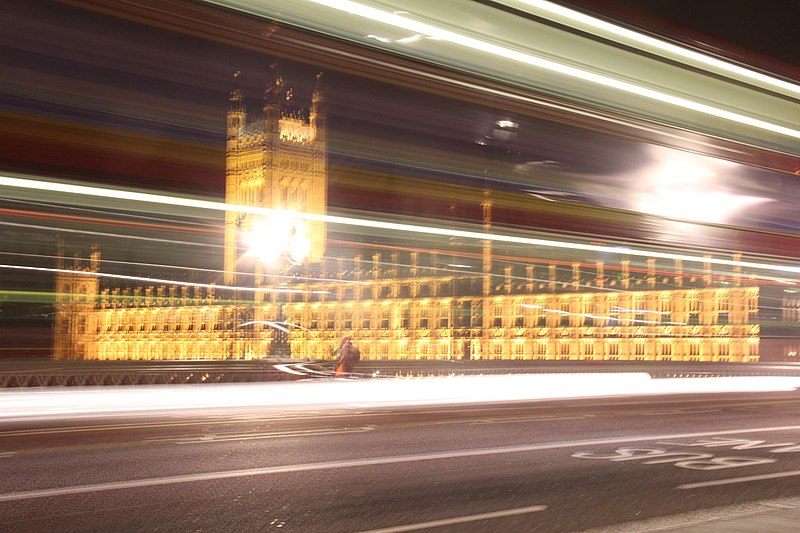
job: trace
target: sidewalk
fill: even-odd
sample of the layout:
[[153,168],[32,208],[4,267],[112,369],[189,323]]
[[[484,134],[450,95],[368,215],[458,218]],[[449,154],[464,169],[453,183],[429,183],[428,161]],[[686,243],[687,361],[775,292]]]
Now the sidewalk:
[[619,524],[597,529],[587,530],[582,533],[644,533],[659,532],[682,533],[748,533],[795,532],[800,531],[800,497],[759,501],[713,508],[633,522]]
[[754,533],[777,532],[793,532],[800,531],[800,508],[768,511],[745,516],[726,519],[721,519],[705,523],[659,530],[678,533]]

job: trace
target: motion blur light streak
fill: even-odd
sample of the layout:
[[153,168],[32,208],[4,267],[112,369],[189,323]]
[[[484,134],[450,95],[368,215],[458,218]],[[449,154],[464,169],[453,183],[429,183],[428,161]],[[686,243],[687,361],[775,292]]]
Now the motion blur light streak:
[[0,419],[20,419],[35,417],[59,417],[67,414],[92,416],[114,413],[238,407],[265,407],[308,406],[334,409],[353,405],[386,406],[436,405],[632,395],[781,391],[792,391],[800,387],[800,377],[729,377],[652,379],[648,373],[624,373],[520,374],[509,375],[459,376],[433,378],[386,378],[370,380],[315,380],[311,382],[256,384],[211,384],[178,386],[96,387],[78,389],[0,390],[0,400],[5,408],[0,413]]
[[[66,233],[74,233],[84,235],[90,235],[100,237],[106,237],[121,238],[135,240],[184,245],[189,246],[211,247],[220,246],[211,244],[192,241],[182,241],[167,239],[156,237],[150,237],[135,235],[116,234],[112,233],[91,231],[61,227],[59,227],[57,232]],[[53,230],[54,228],[46,226],[0,221],[0,226],[14,227],[19,228],[42,230]]]
[[[173,264],[162,264],[148,263],[103,259],[101,263],[140,267],[181,270],[198,271],[197,267],[177,265]],[[0,251],[0,255],[38,259],[59,260],[59,256],[35,254],[29,254],[13,252],[4,252]],[[367,282],[356,280],[345,280],[336,278],[324,277],[314,277],[313,281],[332,282],[343,284],[360,285],[366,285]],[[274,279],[279,279],[283,278],[297,280],[306,280],[301,276],[264,275]],[[215,274],[221,274],[225,271],[216,269],[203,269],[204,272]],[[169,280],[160,280],[158,281],[166,284]],[[170,283],[174,284],[178,282],[169,281]],[[785,281],[783,283],[792,283]],[[219,285],[214,286],[219,287]]]
[[634,176],[639,192],[634,191],[630,196],[639,202],[630,208],[670,219],[711,223],[722,223],[729,222],[729,218],[743,208],[774,201],[773,199],[737,194],[725,190],[729,170],[733,165],[729,162],[715,158],[688,153],[678,153],[658,147],[652,147],[648,150],[654,163],[637,170]]
[[[107,259],[103,259],[102,263],[107,264],[124,265],[128,266],[167,269],[198,271],[197,267],[177,265],[173,264],[164,264],[148,263]],[[36,259],[57,260],[62,258],[60,256],[54,255],[31,254],[14,252],[4,252],[0,251],[0,255],[15,257],[22,257],[32,259]],[[206,272],[219,274],[223,272],[222,270],[210,269],[202,269]]]
[[[298,218],[329,223],[432,235],[509,243],[618,254],[622,253],[633,256],[669,259],[729,266],[739,266],[763,270],[800,274],[800,267],[704,257],[686,254],[679,254],[619,247],[566,242],[561,241],[442,228],[329,215],[321,215],[310,213],[295,213]],[[265,216],[285,216],[285,211],[197,199],[126,191],[4,176],[0,176],[0,186],[19,188],[26,188],[93,196],[196,208],[209,210],[243,212]]]
[[665,57],[672,59],[676,56],[719,69],[738,76],[734,79],[746,78],[772,88],[786,91],[792,95],[800,95],[800,87],[796,84],[704,54],[634,31],[545,0],[493,0],[498,3],[520,8],[520,4],[531,7],[525,11],[558,22],[566,23],[577,29],[593,28],[592,33],[604,37],[609,37],[624,44],[632,42],[645,45],[639,48],[645,51],[657,50]]
[[[522,304],[522,308],[539,309],[545,312],[562,315],[586,317],[596,319],[615,320],[619,320],[618,317],[603,315],[596,315],[585,313],[578,313],[555,309],[548,309],[538,305],[528,304]],[[649,324],[685,325],[687,325],[687,322],[680,322],[662,321],[639,319],[625,319],[626,321],[634,323]],[[650,313],[654,311],[642,310],[630,310],[631,312],[640,313]]]
[[162,284],[169,285],[175,285],[191,287],[200,287],[218,289],[225,289],[249,291],[264,293],[296,293],[303,294],[310,293],[327,292],[325,291],[312,291],[296,289],[280,288],[270,288],[222,285],[210,283],[202,283],[153,278],[118,274],[91,272],[77,270],[4,264],[0,264],[0,268],[19,270],[59,273],[64,273],[96,277],[101,277]]
[[[175,196],[160,195],[115,189],[45,181],[7,176],[0,176],[0,186],[16,188],[23,188],[82,195],[150,203],[155,203],[212,210],[225,210],[225,204],[220,202],[199,200]],[[238,211],[259,212],[272,210],[261,210],[248,206],[233,206]]]
[[[0,213],[9,216],[24,218],[32,218],[44,220],[56,220],[60,221],[109,226],[114,226],[124,228],[130,228],[151,230],[164,230],[179,233],[188,233],[212,235],[217,235],[220,231],[215,228],[209,229],[194,226],[189,228],[175,225],[174,223],[170,224],[112,219],[107,218],[91,217],[84,215],[74,215],[17,209],[0,208]],[[159,220],[154,217],[139,217],[154,220]]]
[[[630,119],[620,119],[609,114],[581,108],[543,98],[535,97],[507,90],[503,90],[454,78],[428,73],[421,73],[414,71],[415,75],[423,75],[428,79],[446,83],[452,86],[510,101],[549,109],[621,126],[632,129],[655,134],[685,143],[689,141],[684,134],[673,133],[664,128],[658,128]],[[700,146],[744,156],[747,152],[728,146],[697,137],[690,140],[692,145]],[[393,68],[402,71],[409,71],[400,66],[394,64]],[[383,157],[391,157],[390,153]]]
[[437,39],[489,54],[512,60],[606,87],[641,96],[730,121],[795,138],[800,139],[800,131],[756,118],[670,94],[584,70],[470,37],[401,16],[347,0],[308,0],[314,3],[393,26],[430,36]]
[[[261,325],[266,325],[272,328],[289,333],[290,331],[289,327],[301,329],[308,331],[308,328],[305,328],[297,324],[288,322],[280,322],[270,321],[256,320],[239,324],[239,327],[244,327],[244,326],[260,324]],[[276,368],[280,366],[286,366],[284,365],[276,365]]]

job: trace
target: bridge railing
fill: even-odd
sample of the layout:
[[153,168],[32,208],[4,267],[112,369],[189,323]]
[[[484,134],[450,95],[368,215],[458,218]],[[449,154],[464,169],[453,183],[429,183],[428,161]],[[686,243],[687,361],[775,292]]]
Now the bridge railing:
[[[88,361],[72,362],[39,360],[29,361],[0,361],[0,388],[33,387],[73,387],[263,382],[289,381],[307,379],[333,378],[333,361],[263,359],[248,361],[160,361],[156,362],[134,361]],[[533,373],[570,373],[647,372],[655,379],[743,376],[800,376],[800,368],[792,365],[767,363],[692,363],[611,361],[607,362],[563,361],[492,361],[478,360],[462,361],[446,360],[408,361],[362,360],[351,377],[360,379],[441,377],[446,376]]]

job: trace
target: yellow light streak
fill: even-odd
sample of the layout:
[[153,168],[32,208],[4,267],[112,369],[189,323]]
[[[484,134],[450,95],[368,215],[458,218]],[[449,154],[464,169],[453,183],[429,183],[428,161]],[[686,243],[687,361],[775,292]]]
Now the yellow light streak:
[[491,55],[497,56],[613,89],[640,96],[704,114],[794,138],[800,139],[800,130],[794,129],[666,93],[587,71],[530,54],[494,44],[425,23],[413,20],[394,13],[387,12],[348,0],[308,0],[311,2],[354,15],[417,33]]
[[[728,266],[738,266],[755,269],[800,274],[800,267],[724,259],[685,254],[671,253],[614,246],[587,244],[528,237],[452,229],[349,217],[298,212],[294,215],[305,220],[402,232],[462,238],[480,241],[489,241],[624,255],[649,258],[678,260]],[[0,187],[22,188],[134,201],[220,211],[246,212],[264,216],[279,215],[284,211],[279,210],[174,196],[137,192],[35,179],[27,179],[0,175]]]

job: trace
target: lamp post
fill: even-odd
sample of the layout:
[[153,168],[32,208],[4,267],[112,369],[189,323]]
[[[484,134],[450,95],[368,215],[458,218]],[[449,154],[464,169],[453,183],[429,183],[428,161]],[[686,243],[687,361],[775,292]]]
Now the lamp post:
[[[270,342],[268,355],[271,357],[291,357],[291,348],[289,340],[289,331],[285,329],[273,328],[272,340]],[[284,304],[282,300],[282,296],[279,294],[278,310],[276,322],[281,323],[285,322],[285,317],[283,313],[283,308]]]
[[[263,267],[270,271],[280,272],[280,276],[285,278],[295,266],[302,265],[310,251],[311,242],[307,235],[304,222],[291,212],[283,212],[255,225],[248,238],[250,246],[250,253],[256,256]],[[271,326],[273,330],[268,355],[272,357],[291,357],[291,349],[288,328]],[[284,279],[280,284],[276,284],[278,309],[276,319],[269,324],[286,325],[284,310],[284,292],[282,288],[288,284],[288,280]]]

